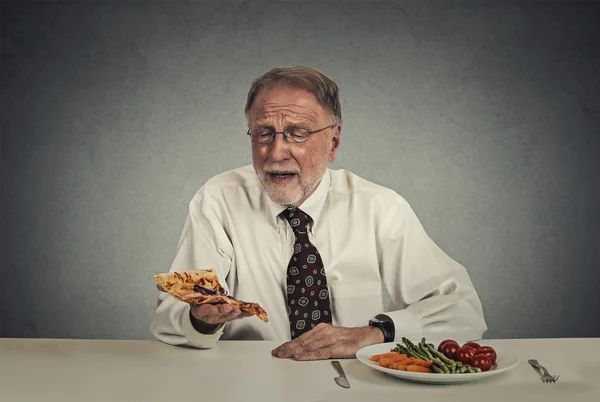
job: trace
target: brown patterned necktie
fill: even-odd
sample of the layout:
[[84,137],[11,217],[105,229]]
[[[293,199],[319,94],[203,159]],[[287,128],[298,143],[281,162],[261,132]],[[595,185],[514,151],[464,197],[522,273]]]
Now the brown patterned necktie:
[[329,293],[327,287],[324,265],[317,249],[310,241],[308,235],[308,217],[302,210],[297,209],[287,209],[282,212],[283,217],[288,221],[294,232],[295,236],[294,251],[287,268],[287,296],[291,338],[294,339],[313,328],[321,322],[332,323]]

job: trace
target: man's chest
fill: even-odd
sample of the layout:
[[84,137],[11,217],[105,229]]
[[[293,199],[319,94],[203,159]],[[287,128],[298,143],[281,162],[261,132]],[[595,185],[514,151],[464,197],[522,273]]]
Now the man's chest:
[[[354,220],[340,224],[339,220],[332,220],[326,216],[318,222],[313,231],[308,233],[308,238],[312,246],[316,247],[321,257],[332,302],[335,316],[347,325],[356,320],[362,323],[363,317],[381,309],[381,283],[375,227],[367,221]],[[278,289],[283,293],[286,287],[286,277],[291,260],[294,256],[296,236],[284,220],[277,228],[273,225],[265,224],[255,224],[252,228],[230,231],[229,235],[233,246],[234,254],[231,271],[240,290],[250,283],[253,288]]]

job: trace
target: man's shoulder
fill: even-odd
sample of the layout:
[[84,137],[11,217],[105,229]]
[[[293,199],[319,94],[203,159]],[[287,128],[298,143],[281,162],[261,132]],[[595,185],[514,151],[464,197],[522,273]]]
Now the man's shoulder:
[[231,190],[247,190],[260,185],[252,165],[251,164],[224,171],[213,176],[206,181],[197,191],[195,197],[199,196],[220,194],[224,191]]
[[408,202],[395,190],[362,177],[355,173],[346,169],[330,169],[332,181],[331,182],[331,191],[341,195],[345,194],[354,197],[369,198],[367,199],[378,198],[390,202],[404,204]]

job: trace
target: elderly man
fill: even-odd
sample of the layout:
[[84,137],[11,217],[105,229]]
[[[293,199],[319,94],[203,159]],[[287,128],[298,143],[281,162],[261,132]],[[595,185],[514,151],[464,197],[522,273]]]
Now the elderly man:
[[218,339],[274,340],[282,343],[272,351],[273,356],[303,360],[353,358],[359,349],[370,344],[397,341],[402,337],[479,339],[487,329],[478,295],[464,267],[450,258],[429,238],[409,204],[396,192],[363,179],[348,171],[328,169],[328,163],[334,161],[341,142],[342,120],[337,84],[317,70],[303,67],[273,69],[254,81],[249,91],[245,110],[248,124],[253,164],[222,173],[207,181],[194,196],[189,205],[189,211],[170,272],[214,268],[227,292],[240,299],[259,303],[269,314],[269,322],[265,323],[227,304],[191,306],[161,292],[151,331],[157,339],[169,344],[205,348],[212,348]]

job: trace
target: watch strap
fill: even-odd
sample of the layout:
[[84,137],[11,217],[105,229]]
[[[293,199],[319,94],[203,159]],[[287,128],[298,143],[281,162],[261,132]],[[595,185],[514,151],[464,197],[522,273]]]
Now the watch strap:
[[395,337],[395,328],[393,320],[388,316],[384,314],[379,314],[373,317],[379,321],[378,323],[370,322],[370,325],[380,328],[384,335],[384,342],[386,343],[394,341]]

